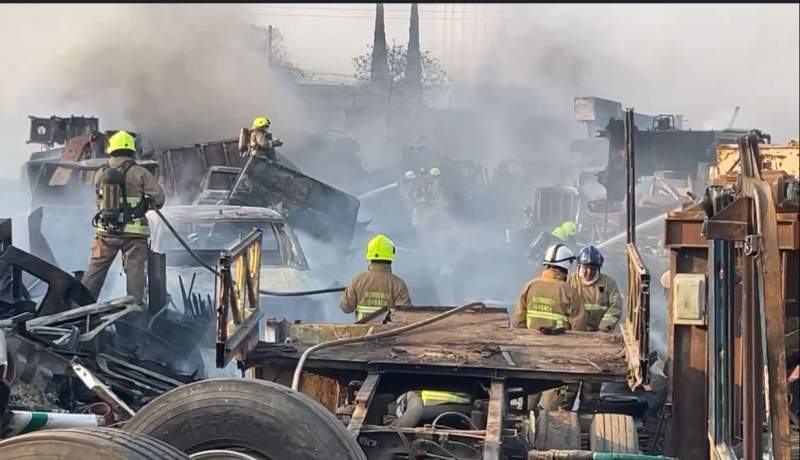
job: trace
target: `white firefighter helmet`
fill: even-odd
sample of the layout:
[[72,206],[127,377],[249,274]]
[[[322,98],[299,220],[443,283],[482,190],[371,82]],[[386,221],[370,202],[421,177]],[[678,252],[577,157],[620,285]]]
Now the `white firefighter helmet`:
[[550,266],[559,267],[569,271],[572,263],[575,259],[573,252],[568,248],[561,244],[555,244],[548,248],[543,259],[543,265]]

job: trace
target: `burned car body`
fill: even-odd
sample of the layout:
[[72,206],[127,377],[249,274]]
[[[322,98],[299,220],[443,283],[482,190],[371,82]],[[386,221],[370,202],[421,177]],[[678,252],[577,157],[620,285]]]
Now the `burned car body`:
[[225,166],[211,166],[200,185],[200,190],[197,196],[191,204],[195,205],[224,204],[227,200],[237,177],[241,171],[242,168]]
[[[261,285],[264,290],[284,292],[294,292],[321,288],[312,276],[306,259],[292,227],[280,213],[268,208],[226,205],[171,206],[163,209],[162,213],[196,254],[209,265],[215,263],[223,249],[246,236],[255,228],[262,230]],[[201,265],[191,254],[187,253],[176,238],[157,216],[152,216],[150,220],[152,227],[152,246],[155,251],[166,254],[166,278],[167,292],[172,296],[173,302],[184,315],[213,315],[213,304],[211,300],[215,292],[215,275]],[[305,321],[326,316],[313,300],[305,297],[271,298],[266,302],[268,316]]]

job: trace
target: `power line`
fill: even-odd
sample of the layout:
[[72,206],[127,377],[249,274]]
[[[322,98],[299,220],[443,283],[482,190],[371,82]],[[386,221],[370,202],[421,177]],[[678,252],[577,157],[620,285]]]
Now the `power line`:
[[[256,8],[274,8],[278,9],[301,10],[331,11],[342,11],[365,12],[375,12],[375,8],[352,8],[330,7],[324,6],[314,7],[290,5],[274,5],[257,5]],[[395,12],[405,12],[409,10],[405,9],[391,9],[384,6],[384,11]]]
[[[324,12],[329,11],[359,12],[364,13],[375,13],[375,8],[346,8],[321,6],[317,7],[313,6],[310,7],[306,6],[284,5],[259,4],[252,6],[259,9],[280,9],[298,11]],[[425,3],[420,4],[420,13],[429,14],[434,14],[443,13],[443,11],[439,10],[425,8]],[[384,11],[394,13],[405,13],[410,14],[410,8],[399,8],[395,9],[384,7]]]
[[[473,16],[464,16],[460,17],[453,15],[449,17],[424,17],[420,15],[419,21],[441,21],[445,22],[462,21],[520,21],[525,20],[520,18],[481,17]],[[280,13],[262,12],[260,13],[254,13],[257,15],[271,17],[296,17],[319,18],[363,19],[374,20],[374,16],[335,15],[313,14],[302,14]],[[410,16],[393,16],[385,15],[384,20],[408,20]]]
[[[315,7],[280,5],[258,5],[254,7],[263,11],[256,14],[268,14],[278,16],[288,16],[297,17],[301,16],[316,17],[326,17],[367,18],[374,19],[375,9],[330,7]],[[440,15],[447,19],[480,20],[492,20],[515,19],[487,15],[485,9],[479,16],[476,11],[468,13],[465,10],[460,12],[444,10],[425,9],[420,11],[420,20],[430,20],[443,19],[434,17]],[[384,19],[408,19],[410,16],[410,10],[402,9],[390,9],[385,8],[384,12],[401,13],[398,15],[384,15]],[[366,15],[350,15],[334,14],[328,15],[323,13],[330,11],[356,12],[371,13]],[[281,8],[289,12],[276,12],[268,11],[273,8]],[[307,13],[293,13],[293,11],[300,12],[309,12]]]

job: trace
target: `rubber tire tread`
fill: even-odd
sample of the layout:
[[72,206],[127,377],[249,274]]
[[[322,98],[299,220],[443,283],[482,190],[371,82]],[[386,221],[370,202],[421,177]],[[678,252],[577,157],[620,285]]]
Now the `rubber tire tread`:
[[590,428],[590,448],[592,452],[615,453],[639,453],[638,437],[634,421],[630,415],[601,413],[595,415],[592,420]]
[[42,460],[189,460],[188,455],[161,441],[145,435],[129,433],[119,429],[98,427],[94,428],[51,429],[15,436],[0,442],[0,458]]
[[344,460],[367,459],[354,437],[337,418],[320,404],[306,395],[279,384],[264,380],[219,378],[200,381],[171,390],[150,402],[124,425],[125,431],[148,434],[190,454],[213,448],[245,447],[275,460],[290,458]]

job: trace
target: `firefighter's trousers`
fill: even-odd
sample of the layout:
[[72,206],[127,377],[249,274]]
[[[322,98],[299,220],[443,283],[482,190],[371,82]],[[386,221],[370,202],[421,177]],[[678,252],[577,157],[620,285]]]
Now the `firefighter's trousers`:
[[96,299],[99,295],[109,270],[118,252],[122,253],[123,268],[126,274],[127,284],[127,294],[136,298],[139,303],[143,303],[146,281],[146,267],[148,256],[148,239],[140,237],[114,236],[96,234],[91,252],[90,263],[82,279],[84,285]]

